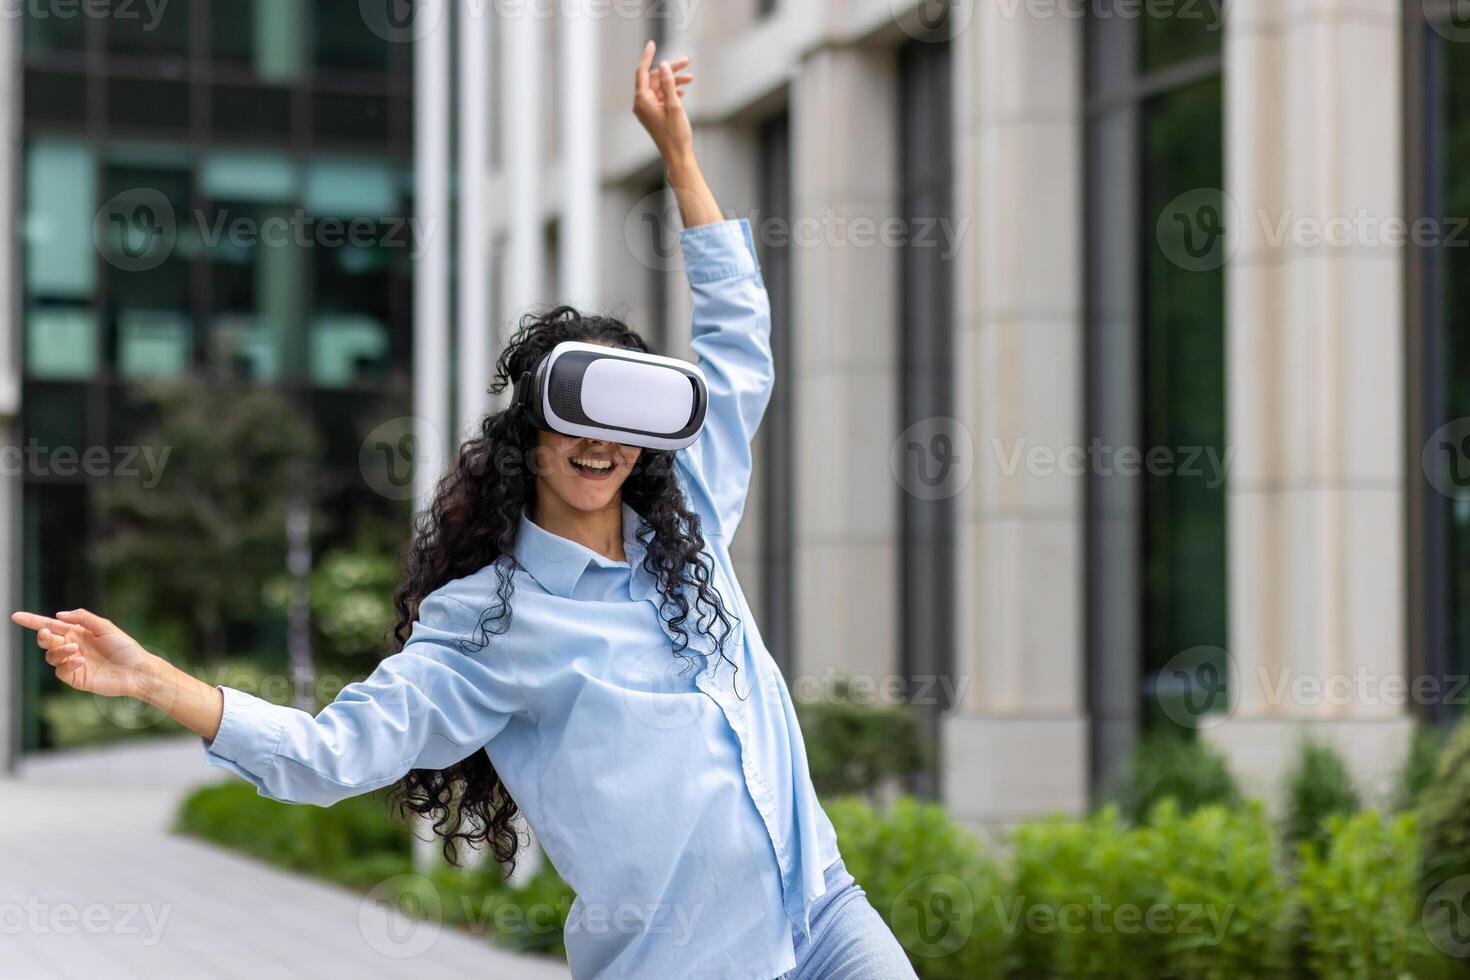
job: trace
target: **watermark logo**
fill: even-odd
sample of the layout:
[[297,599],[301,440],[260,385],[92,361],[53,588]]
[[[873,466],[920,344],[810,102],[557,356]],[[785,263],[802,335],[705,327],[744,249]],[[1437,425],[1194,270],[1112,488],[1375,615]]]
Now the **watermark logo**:
[[147,271],[158,267],[171,255],[177,239],[177,219],[171,203],[161,192],[153,188],[139,187],[126,190],[110,198],[95,214],[92,229],[93,243],[105,260],[122,271],[135,272]]
[[436,428],[425,420],[412,417],[398,417],[387,421],[374,428],[363,441],[359,454],[359,467],[365,482],[376,493],[390,500],[409,500],[414,497],[418,474],[425,470],[438,475],[445,462],[443,442]]
[[1424,15],[1433,30],[1447,40],[1454,43],[1462,43],[1470,41],[1470,0],[1427,0],[1422,6]]
[[1470,418],[1463,417],[1451,421],[1438,429],[1427,440],[1421,454],[1421,464],[1426,477],[1432,487],[1445,497],[1455,500],[1470,499]]
[[974,929],[976,908],[974,896],[962,879],[950,874],[932,874],[912,881],[901,890],[891,906],[889,920],[908,953],[923,958],[938,958],[952,955],[967,944]]
[[1421,922],[1431,942],[1441,952],[1454,958],[1470,958],[1470,875],[1460,875],[1441,884],[1428,895],[1422,910]]
[[673,272],[683,268],[680,240],[681,221],[676,201],[671,193],[656,191],[641,199],[629,212],[624,222],[624,239],[629,252],[640,265],[652,271]]
[[909,494],[923,500],[940,500],[954,497],[967,487],[973,474],[975,459],[973,439],[967,427],[955,417],[935,416],[920,421],[906,428],[892,444],[889,455],[890,469],[901,487]]
[[973,16],[975,4],[969,0],[921,0],[916,4],[911,0],[890,0],[890,7],[893,21],[910,37],[923,42],[940,43],[956,38],[967,29]]
[[1233,199],[1223,191],[1215,188],[1196,188],[1175,198],[1161,211],[1156,227],[1156,235],[1160,249],[1170,262],[1185,271],[1204,272],[1222,268],[1232,256],[1235,246],[1228,230],[1239,225],[1239,211]]
[[668,731],[680,729],[696,722],[703,697],[694,680],[696,666],[686,658],[674,655],[666,644],[650,648],[629,662],[625,668],[620,686],[632,715],[649,727],[657,730]]
[[443,916],[443,901],[437,889],[426,877],[406,873],[387,879],[370,890],[360,903],[358,917],[359,931],[370,947],[381,955],[396,959],[409,959],[425,954],[435,945],[442,930]]
[[1218,646],[1202,645],[1184,650],[1172,657],[1152,679],[1153,692],[1160,709],[1171,721],[1184,728],[1198,730],[1213,728],[1224,722],[1234,710],[1229,691],[1230,678],[1236,674],[1234,661],[1229,652]]
[[390,43],[413,43],[425,37],[437,27],[443,18],[446,0],[359,0],[359,12],[364,23],[373,34]]

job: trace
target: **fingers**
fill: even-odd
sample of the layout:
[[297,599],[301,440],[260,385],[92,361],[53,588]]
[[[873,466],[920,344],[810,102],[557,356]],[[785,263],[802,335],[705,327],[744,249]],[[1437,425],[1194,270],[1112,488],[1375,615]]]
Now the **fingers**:
[[656,51],[656,43],[650,39],[646,44],[635,75],[635,94],[641,94],[649,88],[649,74]]
[[48,664],[59,669],[74,660],[80,663],[82,658],[79,646],[74,643],[67,642],[48,651],[45,658]]
[[29,630],[37,631],[48,628],[56,631],[65,632],[69,624],[61,620],[28,612],[19,611],[12,614],[11,621]]
[[65,622],[78,624],[98,636],[102,636],[112,631],[115,627],[110,621],[85,609],[58,612],[58,617]]
[[674,72],[668,62],[664,62],[660,67],[658,75],[658,84],[666,107],[675,107],[679,105],[679,96]]

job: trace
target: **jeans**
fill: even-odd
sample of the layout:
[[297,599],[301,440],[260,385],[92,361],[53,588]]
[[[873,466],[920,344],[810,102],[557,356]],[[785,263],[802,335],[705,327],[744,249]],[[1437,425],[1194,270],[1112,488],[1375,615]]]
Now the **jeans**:
[[811,914],[809,941],[795,937],[796,968],[778,980],[916,980],[916,976],[903,949],[839,858],[825,872],[827,891],[816,903]]

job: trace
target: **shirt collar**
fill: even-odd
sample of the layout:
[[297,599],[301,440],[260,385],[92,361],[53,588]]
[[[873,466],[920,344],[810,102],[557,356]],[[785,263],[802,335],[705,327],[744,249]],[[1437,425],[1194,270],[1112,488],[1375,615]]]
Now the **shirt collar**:
[[[516,561],[548,592],[566,598],[570,598],[588,565],[594,562],[605,567],[615,567],[621,565],[584,546],[543,529],[522,513],[515,551]],[[636,537],[643,519],[625,503],[622,507],[623,540],[628,565],[636,572],[641,566],[647,549]]]

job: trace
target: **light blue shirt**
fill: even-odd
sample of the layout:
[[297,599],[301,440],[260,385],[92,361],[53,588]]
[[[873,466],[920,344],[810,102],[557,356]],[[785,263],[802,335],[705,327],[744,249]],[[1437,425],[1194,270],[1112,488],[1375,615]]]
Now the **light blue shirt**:
[[572,971],[579,977],[710,977],[767,980],[794,968],[793,929],[806,933],[811,905],[825,890],[823,871],[838,857],[834,831],[814,792],[788,687],[764,645],[734,573],[728,548],[744,507],[752,466],[751,443],[773,386],[769,305],[746,221],[687,229],[681,241],[694,300],[693,344],[711,391],[706,426],[695,444],[676,455],[681,484],[701,519],[717,588],[739,622],[725,647],[732,664],[710,655],[708,637],[690,637],[694,665],[677,656],[658,609],[656,582],[643,565],[637,513],[622,510],[626,562],[616,562],[521,519],[510,627],[479,650],[462,648],[495,596],[496,572],[488,566],[425,597],[408,643],[314,717],[225,687],[223,720],[206,760],[234,771],[277,800],[323,805],[394,783],[411,768],[442,769],[484,747],[553,864],[577,893],[565,936]]

